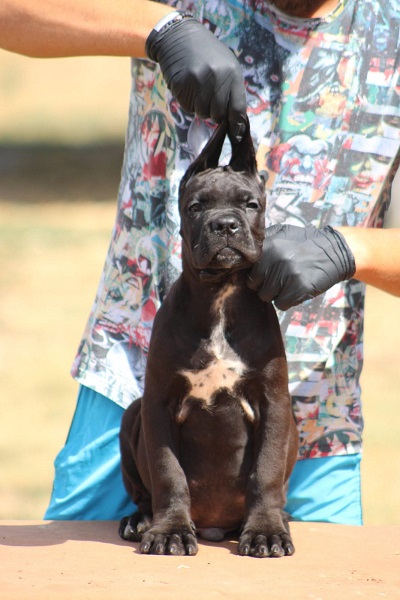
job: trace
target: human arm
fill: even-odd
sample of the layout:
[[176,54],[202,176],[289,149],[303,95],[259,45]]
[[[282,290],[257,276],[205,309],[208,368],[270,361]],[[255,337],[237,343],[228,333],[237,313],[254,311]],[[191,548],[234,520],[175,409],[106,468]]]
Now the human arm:
[[278,308],[285,310],[306,300],[318,296],[340,281],[354,277],[390,293],[400,296],[400,229],[381,230],[358,228],[339,228],[325,227],[320,229],[310,226],[305,228],[288,225],[277,225],[267,229],[262,254],[258,262],[250,273],[248,284],[250,288],[256,290],[263,301],[274,301]]
[[67,0],[0,0],[0,47],[10,51],[36,58],[51,58],[89,55],[128,56],[145,56],[145,42],[154,25],[167,14],[174,10],[169,6],[145,0]]
[[377,229],[373,228],[344,227],[338,229],[343,235],[355,258],[356,267],[355,278],[365,283],[369,284],[395,296],[400,296],[400,228]]
[[[167,15],[176,16],[176,12],[168,6],[146,0],[84,0],[43,0],[39,3],[28,0],[0,0],[0,46],[5,49],[32,57],[43,58],[90,55],[129,56],[146,57],[146,52],[150,58],[159,64],[168,87],[184,109],[203,118],[212,118],[216,123],[228,118],[232,139],[240,141],[245,128],[246,116],[246,97],[242,72],[239,64],[233,53],[206,28],[192,17],[171,21],[155,35],[152,29]],[[148,39],[152,41],[146,45]]]

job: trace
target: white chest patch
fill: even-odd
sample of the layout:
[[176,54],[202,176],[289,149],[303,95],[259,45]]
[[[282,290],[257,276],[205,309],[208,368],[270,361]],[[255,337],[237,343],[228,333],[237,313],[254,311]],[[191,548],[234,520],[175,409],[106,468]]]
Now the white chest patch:
[[[177,416],[177,420],[182,423],[188,415],[190,408],[189,398],[199,401],[207,407],[211,406],[216,393],[224,389],[231,392],[246,370],[246,365],[235,354],[227,342],[224,334],[225,324],[224,306],[225,302],[235,291],[235,286],[229,285],[222,289],[214,303],[213,310],[219,317],[211,334],[207,347],[210,357],[210,361],[203,369],[193,370],[183,370],[179,373],[184,376],[190,385],[190,389],[184,398]],[[254,412],[247,400],[238,398],[246,415],[250,420],[254,420]]]
[[181,372],[187,379],[191,386],[189,395],[201,400],[209,405],[214,394],[222,388],[232,391],[235,385],[244,372],[244,366],[240,361],[228,360],[221,358],[215,358],[207,367],[201,370],[195,371],[186,370]]

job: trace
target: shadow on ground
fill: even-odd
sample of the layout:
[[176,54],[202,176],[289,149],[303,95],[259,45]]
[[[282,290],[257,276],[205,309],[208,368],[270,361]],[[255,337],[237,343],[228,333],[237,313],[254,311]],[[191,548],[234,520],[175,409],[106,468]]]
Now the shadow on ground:
[[77,201],[83,198],[99,202],[116,198],[119,184],[123,158],[124,141],[113,141],[77,146],[38,144],[28,145],[0,144],[0,199],[17,202],[60,201]]

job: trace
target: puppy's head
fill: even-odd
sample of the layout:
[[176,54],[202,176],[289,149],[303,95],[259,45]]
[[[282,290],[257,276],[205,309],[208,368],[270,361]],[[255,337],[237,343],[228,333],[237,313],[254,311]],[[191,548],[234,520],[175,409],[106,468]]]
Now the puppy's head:
[[203,280],[217,278],[228,273],[248,268],[256,262],[261,252],[265,230],[265,210],[266,202],[263,183],[258,175],[254,149],[250,133],[249,122],[241,143],[232,144],[232,157],[228,166],[220,167],[218,163],[224,141],[227,134],[227,124],[223,123],[217,128],[197,159],[189,167],[182,179],[179,192],[179,206],[181,221],[181,233],[183,244],[183,262],[189,262]]

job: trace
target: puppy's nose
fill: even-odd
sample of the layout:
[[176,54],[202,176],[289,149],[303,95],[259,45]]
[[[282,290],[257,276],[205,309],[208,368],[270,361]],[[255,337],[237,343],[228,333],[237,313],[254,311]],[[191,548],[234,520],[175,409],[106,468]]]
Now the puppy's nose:
[[231,215],[224,215],[226,216],[221,216],[215,219],[210,222],[210,228],[211,232],[219,234],[228,235],[234,235],[239,229],[239,222],[237,218]]

